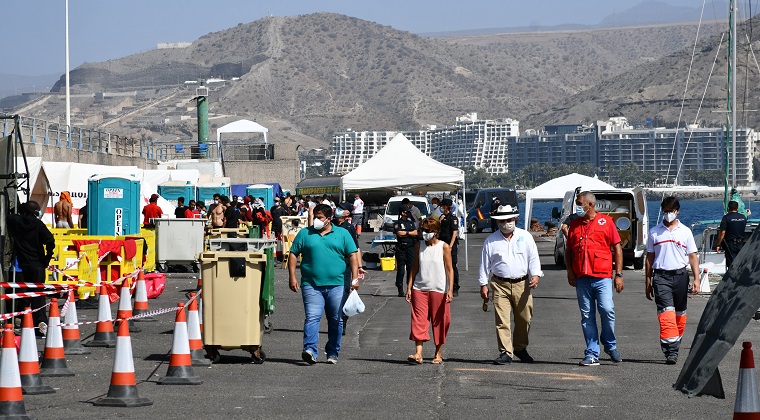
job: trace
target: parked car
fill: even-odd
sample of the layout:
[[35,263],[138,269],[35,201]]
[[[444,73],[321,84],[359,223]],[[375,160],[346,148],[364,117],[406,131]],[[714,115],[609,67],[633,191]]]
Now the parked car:
[[[591,190],[596,198],[596,211],[612,217],[620,235],[624,261],[624,265],[632,265],[634,269],[643,269],[646,256],[646,245],[648,234],[648,214],[645,194],[643,189],[637,187],[631,190]],[[581,191],[577,190],[565,192],[562,209],[554,207],[552,217],[559,219],[560,226],[574,213],[576,196]],[[555,263],[564,267],[565,243],[565,237],[562,229],[558,229],[555,239],[554,255]]]
[[428,217],[431,212],[431,205],[428,199],[423,196],[395,196],[390,198],[386,206],[385,213],[383,218],[384,222],[384,230],[393,230],[393,226],[398,219],[399,209],[403,200],[408,198],[413,206],[420,210],[420,214],[424,218]]
[[515,189],[503,188],[486,188],[478,190],[472,205],[467,212],[466,226],[469,233],[481,232],[484,228],[490,228],[491,222],[490,211],[492,210],[491,206],[495,198],[499,199],[501,205],[510,205],[514,207],[518,207],[517,193]]

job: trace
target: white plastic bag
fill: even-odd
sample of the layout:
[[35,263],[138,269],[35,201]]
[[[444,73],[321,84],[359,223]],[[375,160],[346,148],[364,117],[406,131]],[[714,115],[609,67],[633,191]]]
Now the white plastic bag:
[[352,290],[347,299],[345,303],[343,308],[343,312],[346,316],[350,317],[358,314],[364,312],[365,308],[364,304],[361,300],[356,290]]

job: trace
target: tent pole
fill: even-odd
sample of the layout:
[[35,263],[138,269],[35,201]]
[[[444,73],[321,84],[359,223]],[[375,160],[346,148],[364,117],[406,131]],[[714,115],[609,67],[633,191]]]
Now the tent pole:
[[[465,194],[465,177],[463,172],[462,181],[462,212],[466,215],[467,213]],[[469,235],[465,231],[465,256],[466,260],[465,267],[466,271],[469,271],[469,260],[468,255],[469,251],[468,240]],[[466,229],[466,222],[464,226],[459,226]],[[459,219],[457,215],[457,221],[459,224]]]

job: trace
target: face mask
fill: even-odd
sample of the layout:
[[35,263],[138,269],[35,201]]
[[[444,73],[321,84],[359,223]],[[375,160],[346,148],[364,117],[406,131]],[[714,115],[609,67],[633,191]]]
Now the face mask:
[[34,215],[35,215],[36,218],[40,219],[42,218],[42,214],[41,211],[35,211]]
[[422,236],[425,241],[429,241],[433,239],[435,237],[435,233],[433,232],[423,232]]
[[515,222],[514,220],[503,223],[499,223],[498,225],[501,232],[506,233],[510,233],[514,231],[515,227]]
[[322,220],[317,218],[315,218],[313,222],[313,226],[316,230],[320,230],[324,228],[325,224],[326,223]]
[[576,215],[577,215],[581,217],[585,216],[586,212],[584,209],[582,205],[576,205],[575,210]]
[[670,212],[664,214],[664,220],[669,223],[673,222],[676,218],[677,214],[677,212]]

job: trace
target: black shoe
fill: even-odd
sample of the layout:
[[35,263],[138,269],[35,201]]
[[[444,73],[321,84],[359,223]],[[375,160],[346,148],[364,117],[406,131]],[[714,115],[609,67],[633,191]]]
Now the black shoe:
[[666,362],[664,362],[668,365],[672,365],[676,364],[678,360],[678,356],[674,354],[673,354],[666,356]]
[[502,353],[494,360],[494,364],[499,365],[504,365],[509,364],[512,362],[512,358],[506,353]]
[[314,355],[311,354],[311,352],[304,350],[302,353],[302,360],[309,364],[309,365],[313,365],[317,363],[316,359],[315,359]]
[[406,295],[405,291],[400,287],[398,287],[398,297],[405,297]]
[[533,363],[534,359],[531,357],[527,351],[527,349],[524,349],[519,351],[515,351],[514,354],[520,361],[527,363]]

